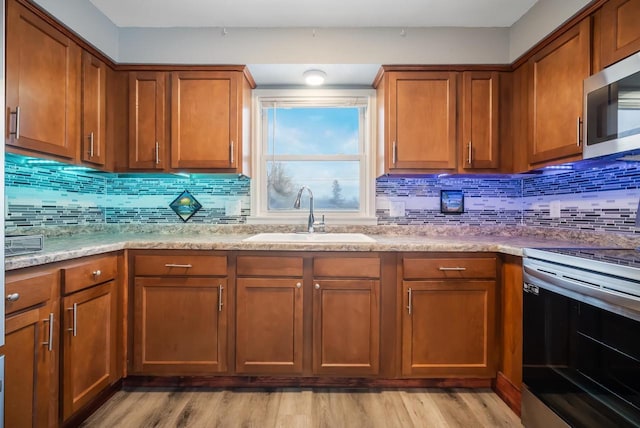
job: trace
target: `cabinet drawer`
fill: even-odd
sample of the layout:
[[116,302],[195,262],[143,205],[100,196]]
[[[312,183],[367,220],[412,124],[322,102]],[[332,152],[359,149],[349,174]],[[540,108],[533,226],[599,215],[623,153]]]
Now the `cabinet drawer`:
[[380,259],[376,257],[359,258],[355,257],[317,257],[314,259],[313,274],[314,277],[328,277],[351,278],[380,278]]
[[227,256],[205,255],[169,255],[136,255],[134,259],[134,274],[137,276],[152,276],[156,277],[163,276],[227,276]]
[[471,278],[482,279],[492,279],[496,277],[496,261],[495,257],[488,257],[484,258],[403,258],[403,279],[467,279]]
[[[46,273],[7,275],[5,290],[6,294],[5,299],[5,312],[8,314],[45,302],[51,298],[52,288],[56,284],[58,272],[56,271]],[[8,296],[12,296],[11,300]]]
[[239,256],[237,259],[237,276],[258,276],[281,277],[301,277],[303,274],[303,259],[300,257],[274,257],[252,256]]
[[63,293],[68,294],[102,283],[112,280],[117,276],[117,256],[113,255],[85,259],[81,262],[76,264],[70,265],[61,269],[63,281]]

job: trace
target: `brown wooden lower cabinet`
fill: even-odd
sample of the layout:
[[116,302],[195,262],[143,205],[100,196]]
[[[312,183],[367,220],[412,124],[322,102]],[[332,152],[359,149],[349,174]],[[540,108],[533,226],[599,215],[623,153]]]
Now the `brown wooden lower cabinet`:
[[117,379],[115,366],[116,352],[116,319],[115,280],[79,291],[63,298],[62,341],[63,360],[62,371],[62,419],[66,420],[83,407],[88,404]]
[[314,281],[313,308],[313,373],[319,375],[326,374],[351,376],[374,375],[379,373],[380,339],[380,281],[364,279],[323,279]]
[[134,372],[149,374],[197,374],[227,372],[227,278],[197,277],[136,277],[134,288]]
[[494,345],[495,341],[495,281],[406,281],[402,283],[403,300],[402,323],[402,376],[426,376],[439,377],[460,376],[495,377]]
[[274,277],[270,278],[237,278],[236,331],[236,372],[242,374],[301,374],[303,367],[303,301],[302,278],[281,278]]

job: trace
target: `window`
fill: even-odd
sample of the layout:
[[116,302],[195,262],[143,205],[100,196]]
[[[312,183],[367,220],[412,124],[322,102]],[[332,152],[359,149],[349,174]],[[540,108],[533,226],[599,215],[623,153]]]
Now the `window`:
[[293,205],[299,190],[305,185],[313,193],[316,218],[324,214],[328,224],[355,223],[375,224],[373,191],[375,180],[373,175],[372,120],[374,92],[370,90],[255,90],[254,95],[254,173],[252,179],[252,216],[249,221],[255,223],[301,223],[306,221],[309,208],[309,192],[303,192],[301,209],[294,209]]

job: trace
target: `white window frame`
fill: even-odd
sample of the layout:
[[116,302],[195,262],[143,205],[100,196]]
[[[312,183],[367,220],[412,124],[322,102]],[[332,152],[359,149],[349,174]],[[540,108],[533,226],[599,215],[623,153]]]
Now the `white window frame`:
[[[375,206],[376,112],[376,92],[371,89],[257,89],[252,92],[252,138],[251,216],[246,220],[250,224],[306,224],[309,211],[305,209],[286,211],[267,211],[267,179],[266,156],[268,156],[266,140],[263,135],[263,128],[266,122],[262,116],[262,108],[265,103],[282,102],[293,102],[301,105],[346,105],[356,99],[364,103],[366,107],[364,114],[361,141],[362,146],[361,155],[346,155],[345,160],[360,157],[360,210],[351,212],[320,209],[313,210],[317,221],[325,214],[325,223],[329,225],[376,225]],[[336,160],[336,155],[327,157]]]

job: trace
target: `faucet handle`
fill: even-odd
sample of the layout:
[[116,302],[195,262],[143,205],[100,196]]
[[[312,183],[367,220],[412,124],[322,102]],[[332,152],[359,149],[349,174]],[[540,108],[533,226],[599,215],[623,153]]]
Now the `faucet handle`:
[[318,232],[322,233],[325,232],[325,225],[326,227],[325,221],[325,217],[326,216],[322,215],[322,220],[319,222],[315,222],[313,226],[315,231]]

